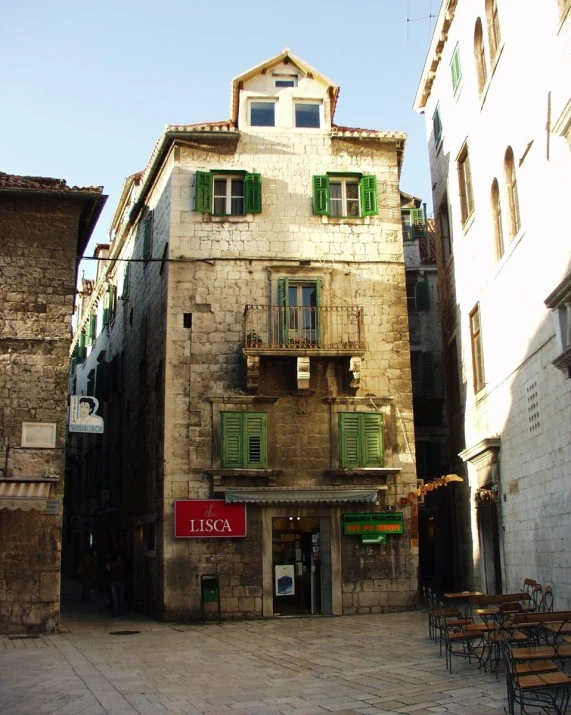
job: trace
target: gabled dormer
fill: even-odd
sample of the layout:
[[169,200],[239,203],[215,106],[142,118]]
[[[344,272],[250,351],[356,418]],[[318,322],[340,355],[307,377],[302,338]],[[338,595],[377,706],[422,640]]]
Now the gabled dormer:
[[232,95],[231,118],[242,132],[294,131],[299,132],[330,132],[339,90],[333,82],[286,49],[281,53],[232,80]]

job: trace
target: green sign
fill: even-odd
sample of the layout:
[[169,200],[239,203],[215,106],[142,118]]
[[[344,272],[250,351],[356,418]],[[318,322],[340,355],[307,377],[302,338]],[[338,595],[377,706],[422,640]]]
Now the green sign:
[[343,526],[345,535],[353,535],[376,536],[383,534],[402,534],[404,530],[403,517],[403,512],[382,512],[384,513],[346,514],[343,515]]

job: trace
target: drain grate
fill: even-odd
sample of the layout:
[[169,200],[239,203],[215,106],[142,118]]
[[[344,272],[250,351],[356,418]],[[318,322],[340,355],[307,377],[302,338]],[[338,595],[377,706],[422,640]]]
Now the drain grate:
[[115,631],[108,633],[111,635],[129,635],[140,634],[140,631],[136,630],[124,630],[120,631]]
[[14,635],[12,636],[8,636],[9,641],[10,640],[29,640],[38,639],[41,637],[38,635]]

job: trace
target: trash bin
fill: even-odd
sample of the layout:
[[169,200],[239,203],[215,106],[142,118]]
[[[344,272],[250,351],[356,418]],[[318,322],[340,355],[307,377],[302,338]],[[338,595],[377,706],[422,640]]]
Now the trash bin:
[[201,590],[201,609],[202,623],[205,624],[205,603],[216,603],[217,607],[218,622],[221,623],[220,591],[218,575],[206,574],[201,576],[200,582]]

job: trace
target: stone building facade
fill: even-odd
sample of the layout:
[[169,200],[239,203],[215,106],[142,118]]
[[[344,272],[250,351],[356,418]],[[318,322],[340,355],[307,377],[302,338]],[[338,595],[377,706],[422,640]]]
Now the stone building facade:
[[569,230],[550,205],[570,185],[571,75],[571,8],[568,0],[548,0],[539,8],[528,0],[515,4],[505,0],[449,0],[443,2],[415,101],[416,110],[425,114],[439,239],[437,246],[451,455],[459,455],[455,471],[468,476],[463,500],[457,503],[456,562],[461,568],[457,588],[479,587],[487,592],[519,590],[525,577],[552,586],[557,606],[571,606],[571,511],[569,497],[571,398],[569,378],[569,273],[571,269]]
[[[99,275],[75,335],[73,394],[94,394],[105,422],[104,435],[71,435],[70,520],[66,538],[79,552],[91,538],[102,552],[119,547],[130,555],[132,600],[137,607],[165,619],[200,616],[202,576],[219,578],[222,613],[228,619],[304,613],[349,614],[408,608],[417,600],[418,532],[409,507],[399,508],[399,500],[416,487],[413,415],[399,185],[405,134],[340,127],[333,122],[339,87],[287,50],[232,81],[231,120],[198,125],[167,126],[144,171],[128,178],[113,220],[112,242],[99,264]],[[222,517],[227,506],[247,515],[246,536],[180,534],[180,530]],[[192,509],[193,517],[182,522],[182,509]],[[375,533],[360,530],[368,519]]]
[[62,180],[39,177],[22,177],[0,173],[0,239],[2,248],[0,259],[0,441],[2,453],[0,477],[0,630],[4,632],[48,631],[55,629],[59,620],[61,537],[67,402],[67,381],[77,259],[83,253],[106,199],[99,188],[71,188]]

